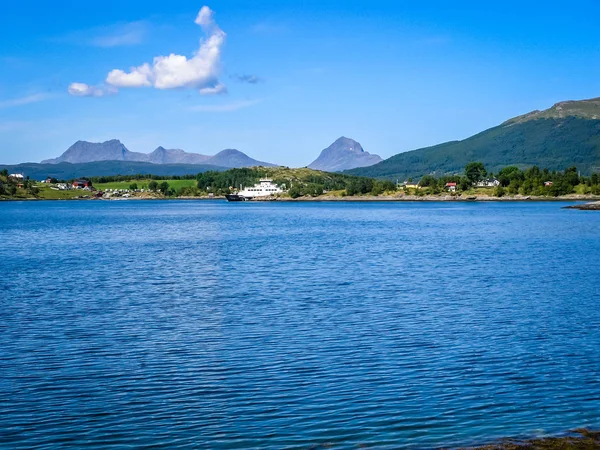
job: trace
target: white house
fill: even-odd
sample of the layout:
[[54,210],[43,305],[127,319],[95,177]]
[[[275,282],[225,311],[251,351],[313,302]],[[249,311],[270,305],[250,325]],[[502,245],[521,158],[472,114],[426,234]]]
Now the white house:
[[474,185],[477,187],[496,187],[500,185],[500,183],[497,179],[493,178],[494,179],[487,179],[479,181]]

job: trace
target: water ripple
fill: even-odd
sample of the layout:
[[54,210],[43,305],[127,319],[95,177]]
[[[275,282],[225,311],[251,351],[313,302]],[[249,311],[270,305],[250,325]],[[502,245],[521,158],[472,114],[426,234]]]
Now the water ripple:
[[486,442],[499,437],[545,435],[583,426],[600,426],[600,290],[600,215],[561,210],[559,204],[231,204],[216,202],[130,202],[24,203],[0,204],[0,289],[0,448],[119,447],[235,449],[256,448],[428,448]]

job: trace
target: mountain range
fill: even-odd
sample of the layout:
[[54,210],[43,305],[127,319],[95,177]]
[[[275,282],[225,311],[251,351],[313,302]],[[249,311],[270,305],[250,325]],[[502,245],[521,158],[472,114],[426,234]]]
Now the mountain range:
[[[106,161],[135,162],[161,165],[178,164],[212,166],[223,168],[235,168],[261,166],[267,167],[276,166],[275,164],[256,160],[237,150],[233,149],[223,150],[213,156],[204,155],[196,153],[189,153],[180,149],[167,149],[160,146],[150,153],[133,152],[127,149],[121,141],[115,139],[100,143],[95,143],[84,141],[78,141],[70,147],[59,157],[42,161],[42,165],[63,163],[78,164]],[[314,169],[331,172],[335,172],[375,164],[383,160],[377,155],[373,155],[364,151],[360,143],[345,137],[341,137],[327,148],[323,150],[317,159],[307,167]]]
[[308,168],[331,172],[336,172],[361,167],[371,166],[382,161],[381,157],[364,151],[360,143],[354,140],[345,137],[341,137],[332,144],[321,152],[317,159],[307,166]]
[[154,164],[173,164],[206,165],[216,166],[225,168],[263,166],[268,167],[276,165],[274,164],[258,161],[235,149],[226,149],[213,156],[209,156],[195,153],[189,153],[179,149],[166,149],[160,146],[150,153],[142,153],[129,151],[119,140],[114,139],[101,143],[93,143],[85,141],[78,141],[71,146],[59,157],[42,161],[41,164],[50,164],[67,163],[76,164],[103,161],[115,161],[144,162]]
[[448,142],[430,147],[400,153],[372,166],[348,170],[347,173],[359,176],[404,180],[411,177],[415,178],[428,174],[442,175],[460,173],[468,162],[475,161],[483,162],[489,171],[497,172],[500,168],[510,165],[515,165],[523,168],[535,165],[553,170],[563,170],[570,166],[575,166],[584,174],[600,171],[600,97],[588,100],[560,102],[543,111],[538,110],[516,117],[464,140]]

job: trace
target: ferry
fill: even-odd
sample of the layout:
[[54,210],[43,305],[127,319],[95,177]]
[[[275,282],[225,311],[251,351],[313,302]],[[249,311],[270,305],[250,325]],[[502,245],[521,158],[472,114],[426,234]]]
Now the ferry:
[[234,194],[227,194],[226,197],[228,201],[247,201],[259,197],[267,197],[285,192],[282,189],[272,182],[272,179],[267,178],[263,178],[256,184],[254,186],[245,188]]

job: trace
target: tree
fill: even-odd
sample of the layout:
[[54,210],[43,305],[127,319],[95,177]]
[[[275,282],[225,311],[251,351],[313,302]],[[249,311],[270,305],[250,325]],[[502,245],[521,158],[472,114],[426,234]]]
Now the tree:
[[465,167],[465,173],[467,178],[471,184],[475,184],[475,183],[484,179],[487,173],[483,163],[479,162],[469,162]]
[[169,193],[169,186],[168,182],[164,181],[158,186],[158,190],[164,195],[167,196]]
[[137,183],[132,183],[129,187],[130,190],[134,191],[138,189],[138,187]]
[[425,175],[420,179],[419,183],[419,187],[434,187],[438,184],[436,178],[431,175]]
[[503,187],[507,187],[515,180],[521,181],[524,179],[524,175],[518,167],[514,166],[509,166],[500,170],[498,174],[498,179],[500,183]]
[[288,191],[289,196],[294,199],[302,196],[303,194],[302,190],[300,189],[298,185],[293,185]]
[[153,180],[149,182],[148,187],[151,191],[155,192],[158,188],[158,183],[154,180]]

